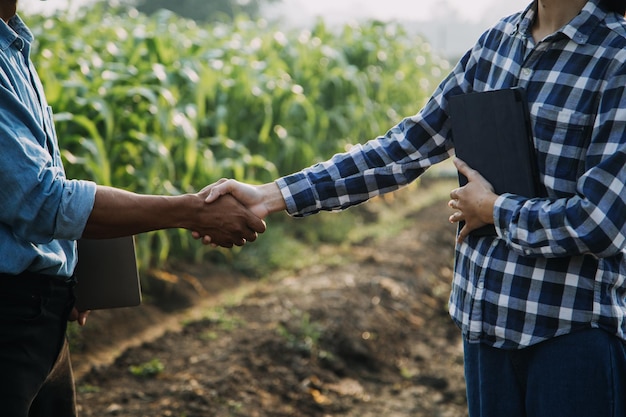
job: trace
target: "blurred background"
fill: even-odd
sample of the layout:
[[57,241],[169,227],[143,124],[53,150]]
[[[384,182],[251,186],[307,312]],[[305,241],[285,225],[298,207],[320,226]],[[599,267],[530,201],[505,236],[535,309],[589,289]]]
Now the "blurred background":
[[[266,18],[274,19],[279,18],[286,24],[301,27],[310,26],[315,19],[322,18],[329,24],[343,24],[351,20],[359,20],[376,19],[386,21],[392,20],[403,22],[428,38],[439,51],[451,56],[458,56],[469,48],[482,31],[501,17],[523,9],[529,4],[531,0],[477,0],[473,1],[461,0],[388,0],[383,2],[376,0],[319,0],[315,1],[299,0],[284,0],[261,3],[261,15]],[[22,0],[24,10],[46,13],[58,10],[70,10],[92,0],[48,0],[44,2],[35,0]],[[183,13],[189,1],[167,2],[169,1],[143,1],[145,8],[149,2],[151,9],[167,7]],[[208,11],[214,2],[200,1],[195,2],[200,8],[205,7]],[[253,3],[249,0],[241,3],[248,4]]]

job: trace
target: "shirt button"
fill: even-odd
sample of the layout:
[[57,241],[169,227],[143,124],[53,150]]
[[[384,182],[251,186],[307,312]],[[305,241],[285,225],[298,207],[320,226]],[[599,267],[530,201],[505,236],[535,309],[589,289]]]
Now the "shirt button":
[[484,280],[483,282],[482,280],[478,282],[477,287],[477,288],[481,290],[484,289]]
[[14,42],[16,47],[20,52],[23,51],[25,44],[24,40],[20,38],[16,38]]
[[522,75],[525,77],[530,77],[532,74],[532,70],[528,68],[523,68],[522,71]]

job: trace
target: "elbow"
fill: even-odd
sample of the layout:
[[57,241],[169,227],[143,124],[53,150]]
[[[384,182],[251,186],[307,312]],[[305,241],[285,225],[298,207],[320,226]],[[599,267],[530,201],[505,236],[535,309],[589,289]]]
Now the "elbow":
[[597,258],[607,258],[615,256],[623,253],[625,249],[624,241],[623,237],[621,238],[617,238],[614,240],[606,241],[592,242],[589,246],[589,251],[585,254],[589,254]]
[[625,231],[613,226],[614,224],[605,222],[603,226],[598,225],[593,229],[584,234],[583,242],[586,247],[584,253],[599,258],[608,258],[622,253],[626,248],[626,233]]

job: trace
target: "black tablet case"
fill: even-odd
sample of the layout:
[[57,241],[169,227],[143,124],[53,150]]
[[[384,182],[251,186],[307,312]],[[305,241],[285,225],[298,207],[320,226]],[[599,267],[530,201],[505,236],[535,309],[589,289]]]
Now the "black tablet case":
[[[451,119],[452,133],[456,156],[464,161],[472,168],[476,170],[493,185],[496,194],[511,193],[531,198],[539,196],[541,188],[539,178],[528,108],[523,88],[512,88],[454,96],[449,99],[449,114]],[[472,236],[496,236],[495,226],[489,225],[473,231]],[[467,183],[467,179],[459,173],[459,183],[462,187]]]
[[140,280],[137,267],[134,240],[132,236],[109,239],[79,239],[78,244],[78,262],[75,273],[77,283],[74,289],[76,300],[75,307],[82,311],[87,310],[106,309],[138,306],[142,300]]

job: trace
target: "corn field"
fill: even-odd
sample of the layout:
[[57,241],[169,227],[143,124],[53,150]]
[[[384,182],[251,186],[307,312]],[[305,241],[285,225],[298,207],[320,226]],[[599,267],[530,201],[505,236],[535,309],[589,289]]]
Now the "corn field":
[[[327,158],[354,143],[363,142],[381,134],[405,116],[416,113],[447,70],[448,63],[433,53],[425,40],[408,34],[400,25],[373,22],[332,29],[320,21],[308,29],[284,30],[278,24],[239,18],[234,21],[203,26],[164,11],[149,18],[133,9],[113,9],[97,4],[69,16],[59,12],[51,16],[25,16],[38,41],[32,55],[55,113],[57,132],[69,177],[87,179],[141,193],[177,194],[194,191],[225,176],[253,183],[265,182]],[[191,255],[200,260],[208,250],[192,239],[186,231],[161,231],[140,236],[137,242],[142,266],[159,264],[169,256]]]

